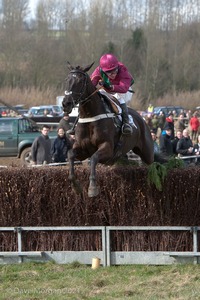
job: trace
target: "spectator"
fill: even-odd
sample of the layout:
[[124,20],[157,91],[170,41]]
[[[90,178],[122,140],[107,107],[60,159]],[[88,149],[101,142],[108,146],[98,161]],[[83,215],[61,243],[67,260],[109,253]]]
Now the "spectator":
[[[182,138],[178,141],[176,150],[178,154],[185,156],[191,156],[193,153],[193,145],[192,141],[189,136],[189,132],[188,129],[184,129]],[[186,165],[190,163],[191,161],[191,159],[184,159],[184,162]]]
[[176,148],[177,148],[177,144],[178,142],[182,137],[182,131],[180,130],[179,129],[176,133],[176,135],[174,139],[172,140],[173,152],[176,156],[178,154]]
[[160,113],[158,117],[158,125],[160,128],[162,132],[165,123],[165,119],[166,119],[165,115],[163,111],[160,111]]
[[147,109],[147,113],[151,115],[152,113],[153,115],[154,107],[150,102]]
[[59,128],[62,127],[66,133],[71,127],[69,121],[69,115],[65,112],[64,111],[63,117],[60,121],[59,124]]
[[[200,155],[200,133],[198,136],[198,141],[195,145],[194,143],[194,149],[193,153],[196,155]],[[196,159],[196,164],[199,165],[200,165],[200,157]]]
[[166,130],[166,128],[170,128],[171,130],[171,139],[174,139],[174,122],[173,115],[171,112],[166,119],[165,122],[163,129],[164,130]]
[[161,134],[160,139],[160,152],[164,157],[168,157],[173,155],[173,147],[171,142],[172,130],[170,126],[166,126],[165,129],[165,134]]
[[158,127],[159,127],[158,117],[155,113],[153,116],[152,114],[152,121],[151,119],[152,126],[152,130],[157,134]]
[[176,122],[174,123],[175,133],[177,133],[179,131],[183,132],[184,128],[185,130],[184,117],[184,113],[180,113],[178,118]]
[[187,119],[190,120],[192,116],[192,111],[191,110],[185,111],[184,109],[185,117],[189,118]]
[[198,117],[196,111],[191,118],[189,122],[191,129],[191,137],[192,141],[196,141],[195,142],[197,141],[198,130],[200,125]]
[[157,138],[156,134],[152,129],[151,132],[152,139],[154,143],[154,153],[160,153],[160,148],[157,142]]
[[36,137],[32,145],[31,150],[32,162],[34,165],[39,164],[43,164],[52,162],[51,161],[51,141],[48,135],[49,131],[49,126],[45,125],[44,124],[42,128],[41,135],[37,137]]
[[176,110],[173,110],[172,113],[174,118],[176,118],[178,116]]
[[66,162],[67,158],[67,154],[69,149],[71,149],[71,145],[70,141],[67,137],[65,132],[63,128],[58,128],[57,133],[58,131],[58,135],[57,137],[54,141],[52,145],[51,151],[52,159],[53,162]]
[[151,131],[152,128],[152,120],[151,116],[146,116],[145,119],[145,121]]
[[1,114],[3,118],[4,117],[8,115],[7,114],[6,110],[3,110]]
[[43,113],[43,114],[46,118],[49,114],[49,113],[48,109],[45,109]]

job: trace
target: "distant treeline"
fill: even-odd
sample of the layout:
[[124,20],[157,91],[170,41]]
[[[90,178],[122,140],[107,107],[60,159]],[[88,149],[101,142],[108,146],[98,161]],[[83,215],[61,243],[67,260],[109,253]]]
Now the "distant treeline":
[[[67,70],[66,65],[67,59],[73,65],[85,65],[95,61],[94,67],[97,66],[100,56],[106,52],[112,52],[127,65],[135,80],[135,96],[144,106],[150,101],[157,105],[156,100],[168,94],[172,95],[172,99],[181,92],[194,92],[200,90],[200,61],[199,57],[200,41],[200,2],[187,0],[178,1],[174,0],[147,1],[135,0],[122,1],[94,0],[85,1],[81,0],[71,1],[67,0],[57,1],[38,1],[35,19],[29,17],[28,1],[12,0],[12,1],[1,1],[0,34],[0,88],[10,87],[25,90],[33,87],[41,91],[43,90],[54,89],[56,95],[63,94]],[[44,99],[43,103],[49,103],[50,99]]]

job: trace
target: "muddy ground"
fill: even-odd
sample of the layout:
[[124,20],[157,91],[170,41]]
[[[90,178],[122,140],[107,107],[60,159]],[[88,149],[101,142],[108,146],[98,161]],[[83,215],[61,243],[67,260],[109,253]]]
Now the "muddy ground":
[[0,166],[14,166],[12,167],[20,166],[21,164],[21,160],[15,157],[0,157]]

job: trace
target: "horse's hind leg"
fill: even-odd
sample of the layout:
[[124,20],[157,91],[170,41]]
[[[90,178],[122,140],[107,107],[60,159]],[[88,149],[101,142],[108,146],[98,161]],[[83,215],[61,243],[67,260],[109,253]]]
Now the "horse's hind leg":
[[99,188],[96,184],[96,166],[98,162],[98,153],[96,152],[91,156],[90,163],[90,174],[89,181],[88,196],[90,197],[94,197],[98,195],[99,193]]
[[75,155],[72,149],[68,151],[69,170],[69,177],[68,177],[71,182],[73,185],[74,190],[79,194],[82,193],[82,187],[80,185],[79,180],[78,182],[75,175],[74,166]]

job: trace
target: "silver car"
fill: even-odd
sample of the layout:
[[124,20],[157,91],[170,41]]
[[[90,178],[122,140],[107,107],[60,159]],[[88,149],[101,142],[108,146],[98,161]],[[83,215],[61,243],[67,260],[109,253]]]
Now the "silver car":
[[45,116],[50,117],[61,116],[63,115],[63,111],[61,106],[55,105],[44,105],[40,106],[36,106],[32,107],[29,109],[27,114],[25,114],[25,116],[32,117],[37,117]]

